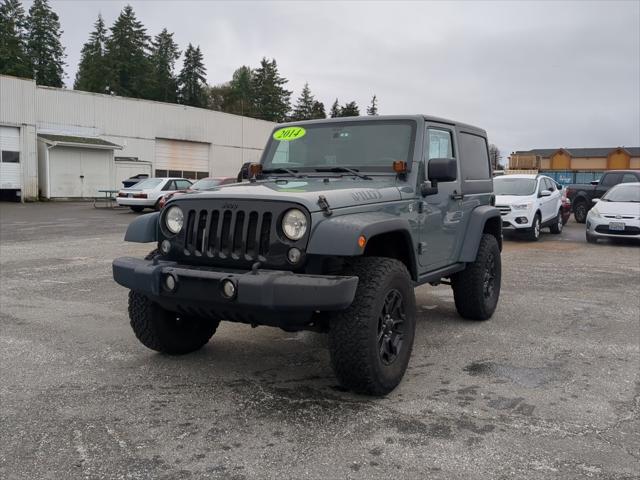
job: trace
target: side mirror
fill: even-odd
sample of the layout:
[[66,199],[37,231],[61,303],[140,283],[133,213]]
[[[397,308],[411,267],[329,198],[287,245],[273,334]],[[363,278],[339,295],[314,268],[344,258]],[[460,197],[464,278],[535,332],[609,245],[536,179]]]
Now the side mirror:
[[549,190],[545,190],[541,191],[539,196],[542,197],[548,197],[552,195],[552,192]]
[[599,184],[599,180],[593,180],[595,181],[591,181],[590,184],[593,185],[597,185]]
[[243,180],[247,180],[251,177],[250,176],[249,168],[252,163],[253,162],[246,162],[242,164],[240,171],[237,177],[237,181],[238,183],[242,181]]
[[457,163],[455,159],[451,158],[434,158],[429,160],[427,176],[431,182],[446,182],[455,181],[457,178]]
[[457,178],[457,163],[455,159],[451,158],[433,158],[428,161],[427,170],[426,174],[427,178],[421,185],[420,189],[422,196],[434,195],[438,193],[438,182],[446,182],[455,181]]

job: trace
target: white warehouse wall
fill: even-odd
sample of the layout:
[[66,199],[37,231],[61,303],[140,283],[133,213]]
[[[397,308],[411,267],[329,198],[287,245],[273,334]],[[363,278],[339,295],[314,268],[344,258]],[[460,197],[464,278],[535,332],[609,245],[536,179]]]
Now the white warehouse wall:
[[165,103],[47,87],[36,86],[34,81],[0,75],[0,125],[21,127],[21,164],[23,179],[23,200],[34,200],[38,198],[39,188],[46,191],[46,179],[39,179],[37,174],[48,175],[45,165],[38,162],[45,162],[46,155],[38,155],[43,149],[37,147],[37,133],[43,133],[99,137],[123,147],[116,155],[135,158],[153,163],[155,159],[155,144],[156,138],[209,143],[209,170],[215,176],[236,176],[242,163],[259,159],[274,123],[210,110]]

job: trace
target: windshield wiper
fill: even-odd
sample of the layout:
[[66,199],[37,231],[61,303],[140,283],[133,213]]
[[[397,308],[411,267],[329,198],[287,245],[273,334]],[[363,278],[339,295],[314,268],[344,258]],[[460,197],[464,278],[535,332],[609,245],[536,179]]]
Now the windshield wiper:
[[264,174],[273,173],[286,173],[294,177],[298,178],[302,178],[302,175],[298,174],[296,170],[291,170],[286,168],[278,167],[279,168],[266,169],[262,170],[263,175]]
[[359,173],[358,171],[350,168],[344,167],[333,167],[329,168],[315,168],[315,172],[332,172],[341,173],[339,172],[349,173],[356,176],[366,180],[372,180],[372,178],[364,174]]

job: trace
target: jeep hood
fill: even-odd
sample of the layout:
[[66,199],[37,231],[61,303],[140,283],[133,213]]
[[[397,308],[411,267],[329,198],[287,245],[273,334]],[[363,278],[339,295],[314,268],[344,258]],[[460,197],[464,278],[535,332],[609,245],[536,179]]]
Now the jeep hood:
[[176,198],[176,201],[187,201],[191,198],[204,199],[250,199],[270,201],[283,201],[300,203],[311,212],[319,211],[318,199],[320,195],[325,197],[331,209],[368,204],[401,200],[401,195],[394,176],[380,178],[372,177],[372,180],[328,177],[310,178],[289,178],[273,179],[251,183],[246,183],[225,185],[212,190],[190,192]]

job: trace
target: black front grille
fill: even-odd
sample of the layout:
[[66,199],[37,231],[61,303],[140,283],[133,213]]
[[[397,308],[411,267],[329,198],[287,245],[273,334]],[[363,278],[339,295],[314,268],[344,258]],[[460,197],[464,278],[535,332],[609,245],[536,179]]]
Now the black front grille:
[[[310,228],[310,216],[302,206],[293,203],[258,200],[225,200],[213,198],[203,198],[198,195],[186,195],[171,202],[171,204],[180,206],[184,214],[184,226],[181,232],[174,237],[168,236],[172,245],[171,251],[167,257],[193,265],[224,266],[235,268],[250,268],[256,261],[266,268],[292,268],[287,260],[287,252],[292,246],[305,251]],[[291,241],[284,237],[280,230],[281,219],[285,212],[292,208],[298,208],[307,215],[308,227],[307,234],[298,241]]]
[[622,235],[620,236],[629,235],[636,235],[640,234],[640,228],[633,226],[626,226],[624,230],[610,230],[608,225],[600,225],[595,228],[596,232],[605,234],[616,235]]
[[192,255],[200,257],[254,261],[265,260],[269,253],[270,241],[270,233],[272,229],[272,212],[264,212],[236,210],[200,210],[190,209],[187,214],[184,248],[184,254],[188,256]]

